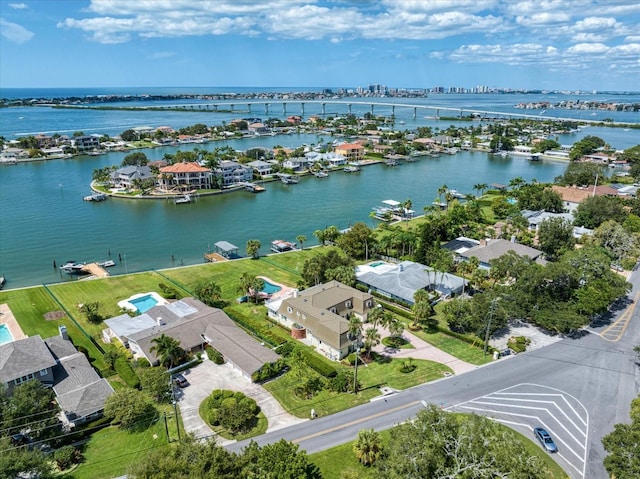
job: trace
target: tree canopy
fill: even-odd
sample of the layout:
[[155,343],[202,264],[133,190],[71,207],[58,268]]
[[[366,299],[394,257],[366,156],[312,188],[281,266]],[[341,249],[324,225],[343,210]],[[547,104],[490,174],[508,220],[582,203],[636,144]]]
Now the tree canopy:
[[640,477],[640,395],[632,401],[630,414],[631,418],[631,424],[620,423],[615,425],[613,431],[602,439],[605,450],[610,454],[604,460],[604,464],[605,468],[611,477],[618,479],[634,479]]

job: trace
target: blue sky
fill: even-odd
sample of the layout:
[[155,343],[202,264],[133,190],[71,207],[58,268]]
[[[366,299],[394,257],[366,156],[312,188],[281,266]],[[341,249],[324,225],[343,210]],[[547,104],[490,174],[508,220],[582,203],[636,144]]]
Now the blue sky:
[[354,87],[377,83],[392,87],[419,88],[486,85],[492,87],[580,90],[640,90],[640,2],[634,0],[251,0],[0,0],[0,87],[231,86],[255,86]]

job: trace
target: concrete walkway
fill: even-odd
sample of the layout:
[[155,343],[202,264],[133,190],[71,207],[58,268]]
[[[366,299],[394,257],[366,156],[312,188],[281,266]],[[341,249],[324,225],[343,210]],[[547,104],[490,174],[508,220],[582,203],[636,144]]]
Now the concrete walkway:
[[[372,351],[387,355],[393,358],[409,358],[435,361],[451,368],[455,374],[460,374],[477,368],[477,366],[461,360],[431,345],[413,334],[409,331],[405,330],[402,335],[414,348],[410,349],[398,349],[390,348],[381,344],[374,347]],[[380,326],[377,328],[382,338],[390,336],[389,330]]]
[[[200,405],[214,389],[224,389],[242,392],[255,400],[268,420],[268,432],[305,421],[286,412],[267,390],[261,386],[253,383],[229,364],[217,365],[206,358],[201,364],[182,373],[189,383],[187,387],[176,390],[185,431],[194,433],[196,437],[201,438],[213,437],[214,433],[199,415],[199,409]],[[235,441],[217,437],[217,442],[224,445]]]

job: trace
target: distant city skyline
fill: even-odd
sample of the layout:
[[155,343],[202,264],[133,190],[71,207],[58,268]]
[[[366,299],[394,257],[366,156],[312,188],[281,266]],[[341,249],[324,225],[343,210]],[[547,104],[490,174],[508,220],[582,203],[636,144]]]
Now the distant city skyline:
[[0,88],[77,87],[325,87],[366,88],[374,83],[392,88],[449,89],[463,88],[605,91],[638,91],[640,74],[640,2],[629,0],[387,0],[371,1],[339,0],[42,0],[24,1],[0,0]]

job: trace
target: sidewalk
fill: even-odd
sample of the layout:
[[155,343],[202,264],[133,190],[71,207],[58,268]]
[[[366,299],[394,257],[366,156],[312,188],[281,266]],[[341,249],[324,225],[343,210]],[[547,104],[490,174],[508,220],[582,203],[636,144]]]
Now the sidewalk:
[[[372,351],[387,355],[393,358],[408,358],[428,360],[434,361],[445,365],[451,368],[455,374],[460,374],[477,368],[477,366],[461,360],[431,345],[413,334],[409,330],[405,330],[402,335],[414,348],[412,349],[398,349],[390,348],[381,344],[374,347]],[[379,326],[378,330],[383,338],[391,335],[386,328]]]

